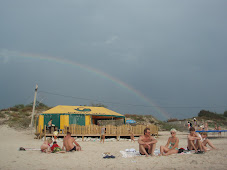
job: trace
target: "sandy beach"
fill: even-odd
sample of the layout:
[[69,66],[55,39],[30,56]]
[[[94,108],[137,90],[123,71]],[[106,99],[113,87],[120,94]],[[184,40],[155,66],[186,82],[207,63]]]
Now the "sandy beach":
[[[44,170],[57,169],[195,169],[227,169],[227,164],[226,160],[227,152],[227,136],[220,138],[216,137],[211,139],[212,143],[219,149],[210,151],[204,154],[179,154],[167,156],[157,156],[151,157],[139,156],[127,158],[122,157],[121,151],[132,148],[136,149],[138,152],[138,145],[137,140],[135,143],[128,140],[122,139],[119,141],[109,139],[103,145],[96,139],[86,139],[90,141],[86,141],[82,142],[81,139],[77,139],[78,143],[82,146],[83,151],[79,152],[70,152],[59,154],[54,153],[48,154],[42,153],[39,151],[18,151],[19,147],[39,149],[43,142],[42,140],[34,139],[34,135],[29,131],[17,131],[5,125],[1,125],[0,128],[1,141],[0,150],[0,169],[40,169]],[[160,145],[165,145],[169,136],[169,132],[160,132],[160,136],[157,138],[158,142],[156,148],[159,149]],[[179,147],[187,147],[187,133],[179,132],[177,134],[180,141]],[[117,158],[114,159],[103,159],[102,153],[109,152]],[[59,145],[62,145],[61,141]]]

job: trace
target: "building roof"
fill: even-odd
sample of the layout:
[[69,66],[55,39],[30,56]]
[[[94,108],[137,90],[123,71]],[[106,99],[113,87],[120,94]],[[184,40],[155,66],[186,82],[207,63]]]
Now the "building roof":
[[111,116],[124,117],[124,115],[118,113],[103,107],[84,106],[73,106],[59,105],[57,106],[52,108],[42,113],[45,114],[82,114],[91,115],[102,116],[100,115],[107,116]]

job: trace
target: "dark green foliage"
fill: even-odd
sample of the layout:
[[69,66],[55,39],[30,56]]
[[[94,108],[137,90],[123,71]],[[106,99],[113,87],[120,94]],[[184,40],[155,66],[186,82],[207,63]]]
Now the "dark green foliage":
[[15,112],[19,111],[19,108],[13,107],[12,108],[11,106],[10,111],[15,111]]
[[36,103],[36,108],[44,109],[45,108],[49,109],[49,107],[43,103],[42,103],[38,101]]
[[[36,109],[47,109],[51,108],[49,107],[43,103],[42,103],[38,101],[36,101]],[[26,107],[26,109],[29,109],[30,108],[32,112],[33,104],[33,102],[32,102],[24,107]]]
[[203,110],[202,110],[198,113],[198,117],[205,117],[212,120],[222,120],[223,118],[224,117],[220,114],[214,113],[209,111]]
[[15,105],[14,108],[23,109],[25,107],[24,104],[17,104],[19,105]]
[[30,107],[26,107],[21,110],[23,112],[31,112],[32,110],[32,108]]
[[227,117],[227,111],[224,112],[224,117]]

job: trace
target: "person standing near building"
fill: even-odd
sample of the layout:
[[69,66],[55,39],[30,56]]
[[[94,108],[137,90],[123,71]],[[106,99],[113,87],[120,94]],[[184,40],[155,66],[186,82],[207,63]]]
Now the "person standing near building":
[[52,117],[48,123],[48,127],[49,133],[51,133],[52,121]]
[[106,131],[106,129],[107,128],[103,127],[101,129],[101,137],[100,144],[103,140],[103,144],[104,143]]

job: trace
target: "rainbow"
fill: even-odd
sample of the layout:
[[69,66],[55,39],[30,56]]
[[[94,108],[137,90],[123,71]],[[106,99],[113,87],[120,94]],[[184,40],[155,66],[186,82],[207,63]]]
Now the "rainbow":
[[122,88],[127,90],[135,95],[150,106],[147,107],[153,107],[156,112],[155,114],[160,116],[161,114],[162,118],[166,119],[170,118],[166,111],[165,111],[161,108],[153,101],[144,95],[140,92],[129,85],[118,79],[104,72],[86,65],[80,64],[80,63],[65,59],[57,58],[58,57],[47,56],[43,55],[26,53],[14,52],[9,52],[8,50],[7,54],[4,54],[3,57],[17,57],[30,58],[48,61],[57,63],[61,64],[65,64],[75,66],[83,70],[97,75],[101,77],[110,81],[116,85],[121,87]]

